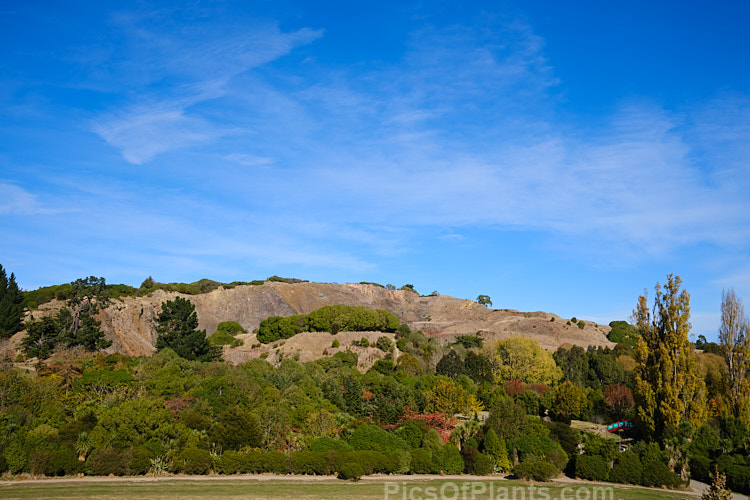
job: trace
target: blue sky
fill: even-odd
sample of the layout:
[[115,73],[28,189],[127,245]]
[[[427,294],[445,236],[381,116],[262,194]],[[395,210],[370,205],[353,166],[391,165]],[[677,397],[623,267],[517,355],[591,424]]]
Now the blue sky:
[[137,287],[149,274],[159,281],[252,280],[276,274],[326,282],[376,281],[468,298],[489,294],[495,307],[547,311],[604,323],[629,317],[639,294],[672,273],[681,276],[691,297],[694,331],[715,339],[722,287],[730,287],[750,301],[750,33],[750,5],[745,2],[520,2],[454,3],[446,2],[134,2],[5,2],[0,8],[0,262],[27,290],[93,275]]

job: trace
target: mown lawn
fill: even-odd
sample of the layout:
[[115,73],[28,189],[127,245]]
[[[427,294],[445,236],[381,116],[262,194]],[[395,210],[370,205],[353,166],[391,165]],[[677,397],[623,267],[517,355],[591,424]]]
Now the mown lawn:
[[696,498],[692,495],[641,488],[612,487],[611,491],[596,488],[610,488],[603,485],[546,483],[535,484],[531,489],[529,483],[504,480],[438,479],[399,481],[389,481],[385,478],[369,479],[356,483],[335,480],[327,481],[286,481],[282,479],[261,480],[253,479],[165,479],[146,481],[114,478],[110,480],[84,481],[79,480],[22,482],[0,485],[0,498],[15,499],[70,498],[95,499],[130,499],[134,498],[179,499],[241,498],[268,499],[296,498],[301,499],[375,499],[410,500],[443,498],[461,500],[477,499],[498,500],[506,499],[557,500],[634,500]]

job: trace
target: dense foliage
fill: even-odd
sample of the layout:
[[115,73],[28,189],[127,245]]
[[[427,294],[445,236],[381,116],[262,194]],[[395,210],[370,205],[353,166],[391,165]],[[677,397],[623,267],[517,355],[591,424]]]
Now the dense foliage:
[[335,334],[341,331],[370,331],[393,332],[397,331],[400,325],[399,319],[390,312],[383,310],[374,310],[364,307],[337,305],[324,307],[305,315],[296,315],[284,317],[273,316],[262,321],[258,329],[257,338],[262,343],[269,343],[281,339],[289,338],[301,332],[329,332]]
[[99,308],[108,304],[110,298],[104,278],[90,277],[70,282],[66,307],[62,308],[55,317],[45,317],[40,320],[26,322],[27,335],[22,341],[22,348],[27,356],[32,357],[47,358],[57,347],[73,347],[80,346],[89,351],[97,351],[110,346],[112,342],[106,339],[102,330],[100,321],[96,318]]
[[[341,306],[326,307],[305,316],[268,319],[258,333],[279,339],[300,331],[365,330],[395,332],[395,342],[384,335],[371,343],[384,356],[365,373],[358,370],[358,354],[348,349],[306,364],[282,358],[273,365],[259,358],[234,367],[218,360],[219,345],[236,345],[236,336],[246,333],[236,321],[219,323],[216,333],[207,339],[190,300],[182,298],[164,302],[156,321],[158,353],[147,359],[91,352],[103,347],[95,311],[110,299],[112,290],[101,278],[90,277],[65,286],[66,306],[60,314],[28,322],[23,347],[28,355],[48,360],[17,370],[8,359],[0,367],[0,472],[53,476],[76,475],[210,474],[260,473],[330,475],[355,480],[366,474],[488,474],[508,471],[518,477],[543,482],[562,473],[591,480],[676,488],[692,477],[747,493],[750,488],[750,419],[741,398],[721,399],[727,376],[725,357],[709,353],[696,354],[683,335],[688,332],[688,299],[674,279],[658,294],[652,316],[641,299],[636,352],[625,338],[614,349],[565,346],[550,354],[528,339],[483,340],[479,335],[461,335],[448,345],[409,328],[388,312]],[[625,432],[627,451],[610,434],[590,431],[595,423],[634,421],[638,426]],[[690,384],[692,397],[710,397],[710,403],[699,416],[691,409],[684,384]],[[733,338],[734,359],[742,359],[745,333],[741,324]],[[738,388],[747,382],[747,371],[736,370]],[[653,393],[644,392],[644,381],[649,381]],[[731,317],[746,321],[739,309]],[[726,354],[730,340],[723,340],[722,353]],[[672,347],[663,350],[657,339]]]
[[162,303],[162,309],[156,319],[156,330],[158,334],[156,345],[157,350],[172,348],[177,354],[185,359],[207,361],[218,357],[218,353],[212,348],[206,336],[205,330],[198,330],[198,320],[194,305],[188,300],[177,296],[174,300]]

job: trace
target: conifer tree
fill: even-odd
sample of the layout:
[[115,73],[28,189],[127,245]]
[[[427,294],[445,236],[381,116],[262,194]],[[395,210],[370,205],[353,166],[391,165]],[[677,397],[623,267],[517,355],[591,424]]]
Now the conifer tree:
[[18,288],[15,277],[13,273],[8,277],[4,268],[0,264],[0,338],[7,338],[11,336],[22,329],[23,303],[24,300],[22,292]]
[[156,331],[158,335],[156,345],[157,350],[169,347],[182,357],[191,360],[208,361],[218,358],[220,353],[212,349],[207,339],[205,330],[198,330],[198,320],[194,305],[188,300],[177,296],[173,301],[162,302],[162,309],[156,319]]
[[486,434],[484,440],[484,452],[491,457],[495,470],[500,471],[509,471],[511,467],[510,461],[508,455],[507,447],[504,440],[498,436],[494,430],[490,429]]
[[680,291],[681,279],[670,274],[667,278],[667,285],[656,284],[653,312],[649,311],[646,295],[640,296],[634,318],[641,337],[638,342],[636,354],[635,387],[634,396],[638,409],[637,420],[642,432],[650,438],[659,438],[665,428],[676,427],[681,421],[686,420],[697,426],[703,423],[706,417],[706,405],[705,384],[698,373],[688,338],[691,326],[689,320],[690,310],[688,293],[684,290]]

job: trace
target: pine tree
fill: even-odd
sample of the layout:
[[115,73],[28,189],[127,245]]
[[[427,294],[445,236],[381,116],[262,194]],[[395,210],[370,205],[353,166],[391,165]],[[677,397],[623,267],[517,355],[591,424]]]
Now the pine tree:
[[57,317],[61,329],[58,341],[62,344],[70,346],[83,346],[86,350],[94,351],[111,346],[112,341],[105,339],[104,333],[101,329],[101,322],[95,317],[101,307],[107,307],[109,299],[105,278],[91,276],[71,282],[72,289],[67,303],[68,307],[61,310]]
[[699,427],[706,419],[706,406],[705,383],[698,374],[688,338],[691,326],[689,320],[689,294],[679,288],[682,282],[679,276],[668,275],[667,284],[663,287],[657,283],[653,311],[649,312],[646,296],[640,296],[634,318],[641,337],[638,342],[636,354],[635,387],[634,396],[638,409],[637,420],[642,432],[651,438],[658,438],[666,428],[675,427],[684,419]]
[[158,334],[156,345],[157,351],[167,347],[172,349],[181,357],[192,360],[209,361],[219,356],[218,352],[212,349],[207,339],[205,330],[197,330],[198,320],[194,305],[188,300],[177,296],[174,301],[167,301],[162,303],[162,310],[156,318],[156,330]]
[[24,298],[22,293],[19,289],[13,272],[8,277],[4,268],[0,264],[0,338],[7,338],[11,336],[22,329],[23,306]]

